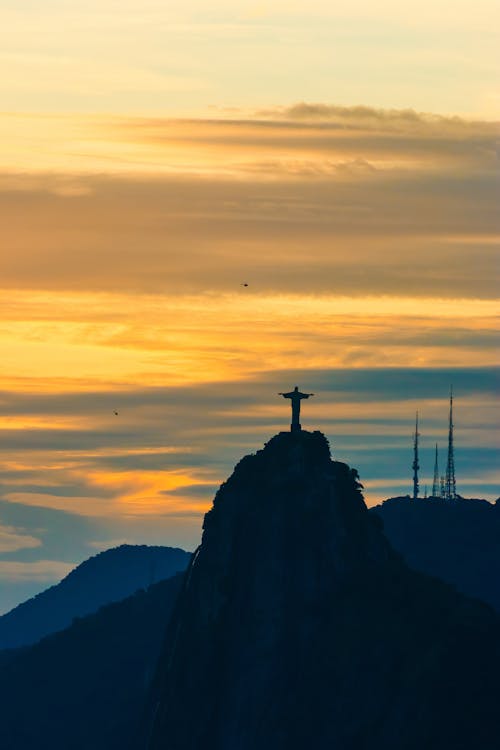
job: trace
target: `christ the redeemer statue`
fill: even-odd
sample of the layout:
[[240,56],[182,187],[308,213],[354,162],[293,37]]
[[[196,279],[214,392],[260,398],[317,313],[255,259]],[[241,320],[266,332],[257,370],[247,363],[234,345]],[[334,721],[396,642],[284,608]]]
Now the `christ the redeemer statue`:
[[315,394],[310,393],[306,394],[299,391],[298,386],[295,386],[293,391],[286,393],[281,393],[277,394],[280,395],[291,400],[292,414],[291,431],[301,431],[300,416],[300,403],[302,399],[306,399]]

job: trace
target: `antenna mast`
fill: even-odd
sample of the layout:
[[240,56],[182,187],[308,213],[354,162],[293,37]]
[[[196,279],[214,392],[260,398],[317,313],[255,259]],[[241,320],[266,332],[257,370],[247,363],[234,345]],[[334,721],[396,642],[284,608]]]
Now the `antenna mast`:
[[419,466],[418,451],[418,440],[419,436],[418,427],[418,410],[416,413],[415,431],[414,438],[414,458],[412,466],[413,472],[413,498],[415,501],[418,497],[419,488],[418,475]]
[[436,442],[435,451],[435,456],[434,473],[432,489],[432,497],[440,497],[440,481],[438,465],[438,446]]
[[448,500],[456,500],[456,491],[455,468],[454,463],[453,426],[453,394],[451,386],[450,388],[450,404],[449,423],[448,446],[448,452],[446,472],[445,483],[445,498]]

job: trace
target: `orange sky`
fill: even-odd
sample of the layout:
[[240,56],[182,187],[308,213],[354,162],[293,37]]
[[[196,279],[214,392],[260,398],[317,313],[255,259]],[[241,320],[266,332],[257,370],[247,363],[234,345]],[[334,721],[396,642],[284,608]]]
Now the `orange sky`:
[[[418,368],[435,371],[466,367],[487,368],[496,363],[493,259],[496,240],[494,124],[400,111],[301,105],[238,119],[184,121],[156,118],[7,116],[4,120],[5,139],[13,146],[1,177],[4,239],[1,343],[4,356],[2,379],[5,394],[71,397],[79,393],[107,392],[110,398],[102,414],[43,409],[18,415],[7,406],[2,425],[6,435],[107,430],[122,391],[254,382],[275,372],[311,374],[341,369]],[[14,478],[5,496],[13,501],[97,515],[193,512],[198,518],[206,503],[182,493],[182,486],[195,486],[202,464],[145,474],[132,468],[125,477],[68,456],[72,481],[86,485],[69,504],[65,494],[18,490]],[[282,406],[264,397],[251,413],[277,426],[287,419]],[[327,397],[309,410],[313,419],[348,414]],[[226,407],[240,432],[253,435],[246,410],[233,401]],[[374,478],[372,502],[396,482],[402,479]],[[397,406],[409,440],[412,406]],[[139,430],[129,455],[149,449]],[[120,424],[146,419],[136,406],[133,415],[120,414]],[[349,400],[353,420],[368,411]],[[377,404],[375,417],[388,416],[387,403]],[[95,486],[109,498],[105,504],[92,496]],[[431,396],[444,399],[449,384],[445,376],[441,391]],[[211,473],[206,485],[224,479],[224,474]],[[167,504],[164,498],[171,488],[178,494]],[[177,451],[176,439],[164,446]]]
[[[305,3],[246,3],[238,12],[222,1],[209,10],[194,0],[168,9],[151,0],[140,8],[131,0],[120,5],[120,15],[77,2],[69,9],[49,0],[43,20],[36,9],[5,6],[3,60],[9,73],[0,125],[0,282],[2,370],[0,377],[0,602],[11,581],[39,582],[109,543],[124,540],[195,546],[213,493],[239,458],[288,425],[288,408],[275,394],[296,384],[317,394],[305,407],[303,425],[326,432],[336,457],[359,468],[369,504],[409,489],[414,410],[422,417],[422,487],[430,481],[435,441],[445,453],[448,388],[453,381],[456,397],[458,491],[465,495],[497,497],[495,469],[496,261],[498,244],[498,107],[493,85],[492,4],[481,0],[468,27],[469,5],[457,3],[453,24],[461,45],[441,36],[447,22],[432,2],[426,4],[436,37],[416,17],[412,23],[388,0],[373,19],[367,3],[312,4],[307,20]],[[459,93],[449,82],[451,70],[462,70],[461,93],[468,92],[470,106],[458,107]],[[425,38],[434,75],[434,90],[418,52]],[[289,52],[279,78],[271,37]],[[337,37],[338,64],[329,60],[325,27]],[[232,71],[235,38],[242,53]],[[67,39],[57,32],[63,14]],[[362,48],[366,65],[357,70]],[[461,51],[475,63],[465,66]]]

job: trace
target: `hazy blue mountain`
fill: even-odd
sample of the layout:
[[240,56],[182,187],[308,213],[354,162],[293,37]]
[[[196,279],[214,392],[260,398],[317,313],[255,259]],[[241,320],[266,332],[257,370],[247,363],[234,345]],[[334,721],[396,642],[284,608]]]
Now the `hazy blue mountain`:
[[402,554],[406,562],[414,569],[431,574],[455,585],[457,589],[467,595],[479,598],[495,607],[500,613],[500,503],[491,504],[484,500],[459,498],[454,503],[436,498],[420,499],[415,502],[408,497],[398,497],[387,500],[370,511],[382,518],[385,532],[394,548]]
[[47,637],[35,645],[16,650],[0,652],[0,747],[4,750],[121,750],[128,747],[132,737],[136,736],[137,726],[165,634],[165,628],[182,582],[182,575],[177,575],[117,603],[104,607],[94,614],[74,621],[70,628]]
[[0,617],[0,649],[11,648],[34,643],[46,635],[62,630],[70,625],[74,617],[82,616],[97,611],[101,606],[122,599],[154,582],[170,577],[186,568],[190,559],[190,553],[175,548],[139,545],[123,545],[95,555],[81,564],[72,571],[58,584],[32,598]]
[[301,750],[310,746],[316,750],[464,750],[497,748],[500,735],[499,693],[500,653],[500,620],[492,608],[457,593],[452,587],[409,568],[383,535],[380,519],[366,510],[355,471],[331,458],[324,435],[305,431],[278,434],[257,454],[245,457],[217,493],[212,510],[206,515],[202,544],[193,559],[171,621],[149,701],[149,711],[136,747],[152,750]]

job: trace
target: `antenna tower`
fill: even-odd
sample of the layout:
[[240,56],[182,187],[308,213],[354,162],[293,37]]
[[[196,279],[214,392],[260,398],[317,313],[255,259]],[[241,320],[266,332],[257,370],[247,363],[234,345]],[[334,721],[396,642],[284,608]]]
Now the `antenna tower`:
[[453,395],[452,388],[450,388],[450,402],[449,423],[448,446],[448,452],[446,472],[445,483],[445,499],[450,500],[456,500],[456,491],[455,468],[454,463],[453,426]]
[[415,501],[418,497],[419,488],[418,475],[419,466],[418,451],[418,439],[420,434],[418,431],[418,410],[416,416],[415,428],[414,441],[414,458],[412,466],[413,472],[413,498]]
[[441,493],[440,488],[440,480],[438,466],[438,446],[436,442],[435,451],[435,456],[434,473],[432,489],[432,497],[439,497]]

